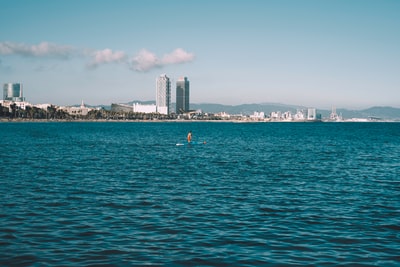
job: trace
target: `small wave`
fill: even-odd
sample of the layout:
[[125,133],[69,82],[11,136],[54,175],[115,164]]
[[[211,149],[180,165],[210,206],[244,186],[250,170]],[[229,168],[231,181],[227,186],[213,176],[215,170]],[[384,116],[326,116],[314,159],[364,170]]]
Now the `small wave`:
[[400,225],[397,225],[392,224],[388,225],[381,225],[380,228],[388,229],[389,230],[400,231]]
[[281,209],[273,208],[265,207],[261,207],[258,209],[262,212],[271,213],[275,213],[282,212],[285,210]]
[[8,261],[3,259],[3,260],[0,261],[0,263],[4,263],[6,267],[7,266],[11,266],[9,267],[16,266],[31,266],[38,262],[39,259],[34,255],[30,254],[25,254],[27,255],[20,255],[9,259]]

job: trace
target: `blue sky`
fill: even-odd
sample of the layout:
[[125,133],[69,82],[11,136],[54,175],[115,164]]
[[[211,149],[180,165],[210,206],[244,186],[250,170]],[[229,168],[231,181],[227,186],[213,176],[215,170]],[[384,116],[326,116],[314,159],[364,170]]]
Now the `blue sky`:
[[229,105],[272,102],[322,108],[363,108],[373,106],[400,106],[400,0],[275,0],[225,1],[221,0],[183,1],[170,0],[166,1],[77,0],[43,1],[0,0],[0,83],[13,82],[23,82],[25,96],[30,103],[50,103],[58,105],[79,104],[83,99],[88,105],[122,103],[134,100],[155,100],[155,78],[165,72],[174,82],[181,76],[187,76],[191,82],[191,103],[220,103]]

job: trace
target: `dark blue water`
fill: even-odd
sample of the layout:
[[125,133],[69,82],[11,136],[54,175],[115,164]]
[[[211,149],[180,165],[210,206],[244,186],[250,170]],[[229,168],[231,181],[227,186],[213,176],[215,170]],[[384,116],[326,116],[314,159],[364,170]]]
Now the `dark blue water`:
[[[351,265],[368,266],[400,266],[400,123],[207,123],[83,123],[0,123],[0,266],[139,266],[143,265],[184,266],[256,266],[308,265],[323,266]],[[183,142],[189,129],[193,131],[194,141],[207,141],[207,145],[176,146],[176,143]]]

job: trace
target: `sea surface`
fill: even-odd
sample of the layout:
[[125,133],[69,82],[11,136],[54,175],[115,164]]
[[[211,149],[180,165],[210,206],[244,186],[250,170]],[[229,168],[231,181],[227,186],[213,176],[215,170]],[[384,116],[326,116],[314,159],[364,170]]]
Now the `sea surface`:
[[[1,122],[0,127],[0,266],[288,266],[400,266],[400,123],[291,123],[137,122],[33,122],[13,123]],[[196,144],[176,146],[185,142],[186,134],[191,130]]]

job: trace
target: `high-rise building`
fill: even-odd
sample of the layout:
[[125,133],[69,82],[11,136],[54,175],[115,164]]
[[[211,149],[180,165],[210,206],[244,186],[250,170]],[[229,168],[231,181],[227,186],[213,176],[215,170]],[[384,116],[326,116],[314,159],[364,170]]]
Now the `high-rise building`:
[[185,77],[181,77],[177,80],[176,85],[176,113],[179,114],[190,111],[189,110],[189,103],[190,105],[189,98],[189,80]]
[[21,102],[25,101],[25,98],[23,96],[23,87],[21,83],[5,83],[3,89],[3,100],[17,102]]
[[170,107],[171,83],[169,77],[166,76],[166,74],[161,74],[156,80],[156,109],[158,113],[163,114],[167,114],[167,116],[170,112]]

